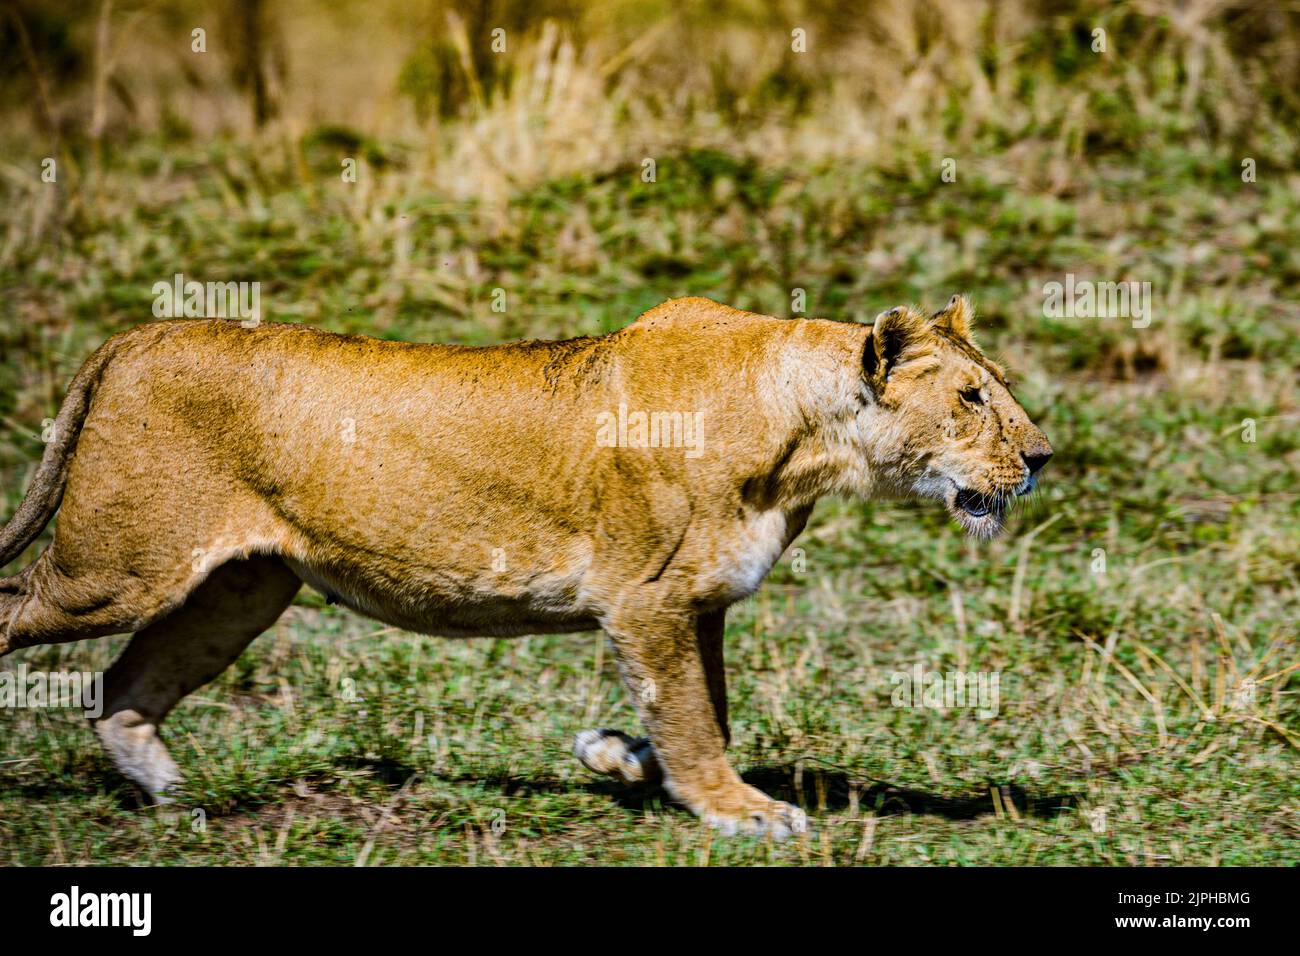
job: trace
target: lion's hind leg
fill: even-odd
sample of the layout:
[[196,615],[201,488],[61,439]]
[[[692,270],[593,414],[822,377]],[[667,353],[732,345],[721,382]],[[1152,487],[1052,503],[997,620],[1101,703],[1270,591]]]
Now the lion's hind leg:
[[105,677],[103,710],[93,723],[100,742],[116,767],[157,801],[166,802],[168,791],[178,783],[182,776],[159,736],[160,723],[183,697],[218,676],[252,640],[275,622],[299,590],[301,582],[278,558],[256,557],[227,563],[214,571],[177,610],[138,632]]
[[16,575],[0,579],[0,658],[18,648],[11,634],[12,621],[26,591],[31,566]]
[[573,754],[585,767],[593,772],[614,777],[626,784],[652,784],[662,781],[662,770],[655,757],[653,747],[649,739],[645,737],[634,738],[620,731],[605,729],[592,729],[579,732],[574,739]]
[[194,586],[198,575],[176,574],[168,566],[146,572],[124,560],[73,560],[68,557],[76,548],[59,548],[57,542],[18,574],[0,580],[0,655],[36,645],[69,642],[140,630],[179,607]]

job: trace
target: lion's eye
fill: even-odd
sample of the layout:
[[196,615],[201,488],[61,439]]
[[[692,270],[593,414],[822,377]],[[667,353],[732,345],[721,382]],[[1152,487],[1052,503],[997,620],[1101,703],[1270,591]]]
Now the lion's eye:
[[972,404],[979,405],[983,405],[983,400],[981,392],[978,387],[967,387],[960,390],[960,395],[962,399]]

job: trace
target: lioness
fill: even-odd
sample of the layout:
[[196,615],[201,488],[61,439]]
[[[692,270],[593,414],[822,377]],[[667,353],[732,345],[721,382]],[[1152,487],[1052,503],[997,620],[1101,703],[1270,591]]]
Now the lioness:
[[[1008,390],[1005,374],[972,343],[967,301],[957,296],[932,317],[897,307],[866,325],[820,320],[777,320],[696,298],[667,301],[618,332],[596,338],[472,347],[400,343],[277,323],[248,329],[224,320],[165,321],[116,335],[93,354],[73,380],[31,488],[0,537],[0,566],[16,558],[61,508],[52,545],[21,573],[0,580],[0,655],[31,645],[133,631],[135,636],[105,677],[105,702],[94,729],[117,768],[161,801],[181,777],[159,737],[159,725],[181,698],[218,675],[285,610],[303,582],[357,611],[406,630],[444,636],[500,636],[605,629],[648,732],[648,741],[605,730],[580,733],[574,753],[588,768],[633,782],[660,778],[675,799],[723,828],[790,830],[797,812],[743,782],[723,755],[729,739],[722,643],[726,608],[754,592],[824,494],[915,494],[941,500],[969,533],[985,538],[1000,532],[1009,500],[1032,489],[1051,447]],[[680,447],[683,420],[694,426],[691,448]]]

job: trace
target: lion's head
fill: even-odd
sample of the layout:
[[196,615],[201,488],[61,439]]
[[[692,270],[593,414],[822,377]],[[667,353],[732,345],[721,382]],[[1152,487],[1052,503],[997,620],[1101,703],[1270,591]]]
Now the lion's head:
[[863,356],[864,379],[874,399],[872,441],[868,453],[875,471],[893,491],[942,500],[959,523],[973,536],[991,538],[1001,532],[1009,504],[1036,488],[1036,475],[1053,453],[1047,438],[1012,395],[1003,370],[982,354],[971,336],[971,308],[962,296],[954,296],[943,310],[929,317],[901,306],[877,317]]

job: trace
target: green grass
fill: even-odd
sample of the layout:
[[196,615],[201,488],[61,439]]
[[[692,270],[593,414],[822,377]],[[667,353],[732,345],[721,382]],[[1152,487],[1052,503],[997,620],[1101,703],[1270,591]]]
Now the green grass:
[[[1000,542],[968,543],[933,505],[824,501],[802,539],[803,570],[786,555],[756,598],[734,608],[727,624],[734,763],[749,780],[808,809],[812,832],[783,844],[716,836],[658,791],[625,791],[590,776],[568,753],[573,733],[587,727],[638,728],[610,655],[596,635],[450,641],[390,631],[303,592],[291,610],[222,677],[181,704],[165,731],[189,784],[176,809],[146,809],[110,767],[80,717],[58,710],[0,712],[0,863],[357,864],[1291,864],[1300,821],[1297,621],[1300,617],[1300,517],[1297,386],[1300,189],[1292,172],[1241,184],[1230,148],[1153,146],[1127,162],[1091,160],[1078,193],[1058,197],[1019,184],[1028,174],[992,147],[963,160],[958,182],[943,184],[929,155],[791,168],[699,149],[660,158],[657,184],[641,184],[632,165],[541,184],[496,209],[448,202],[399,170],[383,172],[364,195],[328,176],[304,178],[275,154],[223,142],[167,152],[145,141],[116,153],[100,194],[71,202],[57,240],[24,244],[0,269],[0,409],[9,427],[0,455],[8,514],[42,449],[37,434],[80,361],[109,333],[150,319],[151,284],[169,277],[260,280],[265,317],[398,338],[466,342],[603,333],[673,294],[705,294],[736,306],[789,316],[792,289],[806,289],[809,314],[864,320],[899,302],[939,303],[964,290],[981,310],[980,333],[1057,449],[1041,493]],[[1044,319],[1040,285],[1065,274],[1153,282],[1157,321],[1140,331],[1121,319]],[[891,707],[892,675],[921,662],[927,670],[996,671],[1002,683],[999,715]],[[83,670],[106,667],[125,638],[27,650],[3,665]],[[490,310],[494,288],[506,289],[507,312]],[[1256,420],[1257,442],[1241,440],[1245,418]]]

